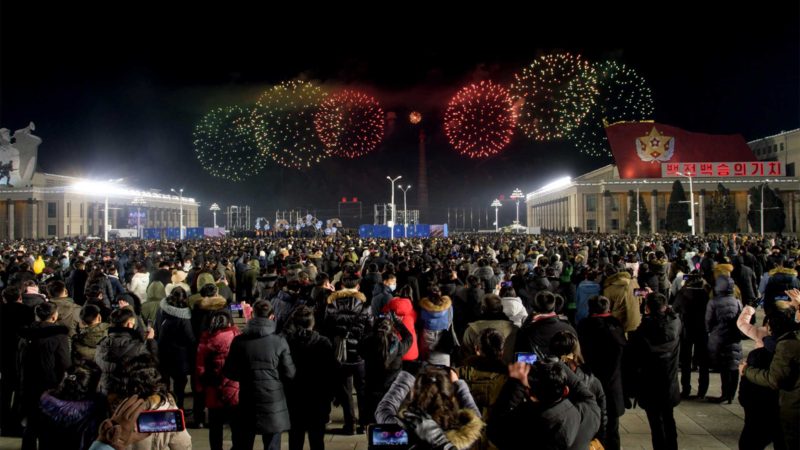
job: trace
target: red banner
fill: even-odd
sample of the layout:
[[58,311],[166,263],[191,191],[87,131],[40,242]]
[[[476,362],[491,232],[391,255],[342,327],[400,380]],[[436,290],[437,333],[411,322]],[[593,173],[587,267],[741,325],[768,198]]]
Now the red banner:
[[746,162],[758,160],[741,135],[713,135],[689,132],[672,126],[651,122],[620,122],[605,128],[612,153],[619,170],[620,177],[624,179],[639,178],[660,178],[662,174],[662,163],[705,162],[724,162],[733,161]]

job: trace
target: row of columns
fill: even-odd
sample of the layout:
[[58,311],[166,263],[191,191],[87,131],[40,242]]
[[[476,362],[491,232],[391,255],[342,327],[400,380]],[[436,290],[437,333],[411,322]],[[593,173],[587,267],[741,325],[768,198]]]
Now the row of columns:
[[561,230],[570,228],[570,210],[569,212],[570,203],[569,198],[566,197],[533,206],[532,211],[532,223],[537,225],[544,229],[551,230]]

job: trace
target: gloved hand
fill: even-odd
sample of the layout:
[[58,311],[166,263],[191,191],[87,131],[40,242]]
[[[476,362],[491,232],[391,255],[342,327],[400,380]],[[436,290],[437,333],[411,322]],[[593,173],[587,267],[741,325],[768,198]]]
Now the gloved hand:
[[451,450],[455,448],[449,441],[440,426],[425,412],[408,410],[404,414],[402,420],[405,428],[413,438],[426,444],[427,447],[436,450]]

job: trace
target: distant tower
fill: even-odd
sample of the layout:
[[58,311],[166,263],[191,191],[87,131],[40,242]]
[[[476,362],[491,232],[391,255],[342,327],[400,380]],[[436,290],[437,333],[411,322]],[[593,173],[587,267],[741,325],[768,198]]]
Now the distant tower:
[[414,111],[410,114],[409,119],[412,124],[419,125],[419,144],[418,157],[419,161],[418,170],[417,204],[420,214],[422,220],[429,220],[427,215],[429,204],[427,180],[427,172],[426,149],[425,145],[426,137],[424,130],[421,124],[422,117],[419,112]]

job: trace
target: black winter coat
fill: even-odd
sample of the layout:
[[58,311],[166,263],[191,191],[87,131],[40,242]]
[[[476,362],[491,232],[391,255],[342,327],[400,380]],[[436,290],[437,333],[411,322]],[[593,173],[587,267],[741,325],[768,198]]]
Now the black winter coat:
[[165,299],[161,301],[160,308],[156,316],[155,327],[156,337],[158,344],[158,352],[161,368],[164,374],[172,376],[188,375],[194,372],[195,358],[198,344],[192,328],[191,311],[188,307],[184,308],[179,308],[169,305]]
[[473,322],[479,319],[480,315],[480,305],[485,294],[483,289],[476,287],[464,286],[456,289],[453,299],[453,323],[457,336],[463,336],[464,331],[467,329],[469,323]]
[[20,330],[19,352],[20,364],[20,381],[22,400],[24,406],[28,414],[38,410],[39,400],[42,394],[47,390],[56,388],[61,381],[67,368],[71,367],[68,332],[67,327],[46,322],[36,322],[27,328]]
[[104,394],[108,394],[108,381],[110,375],[124,365],[124,362],[141,355],[146,354],[157,355],[157,350],[156,345],[154,340],[144,340],[141,333],[134,329],[119,327],[109,327],[107,336],[101,340],[96,349],[95,360],[102,372],[97,391]]
[[680,343],[681,321],[672,311],[661,314],[649,314],[644,317],[639,327],[629,334],[628,345],[624,353],[623,366],[624,385],[627,397],[637,397],[643,409],[673,407],[680,403],[680,396],[678,382],[678,364]]
[[705,322],[705,315],[709,298],[709,292],[702,286],[688,286],[686,285],[679,290],[677,295],[673,304],[673,309],[680,317],[683,324],[683,328],[682,332],[684,337],[691,339],[703,336],[707,334]]
[[743,357],[741,343],[741,333],[736,324],[738,317],[742,310],[742,306],[738,299],[731,296],[723,296],[715,298],[708,303],[706,313],[706,324],[709,334],[708,347],[709,355],[713,367],[720,370],[736,370]]
[[285,384],[285,389],[291,422],[296,427],[301,427],[305,424],[325,424],[328,419],[337,379],[332,374],[336,372],[338,366],[330,340],[315,331],[302,330],[294,331],[290,330],[286,336],[296,371],[295,378]]
[[[746,413],[751,412],[755,414],[770,414],[777,415],[779,407],[778,400],[778,391],[770,388],[757,385],[751,381],[746,377],[741,377],[741,381],[739,391],[739,399],[740,403],[745,409]],[[777,343],[776,339],[770,336],[764,339],[764,347],[755,349],[748,354],[747,361],[748,366],[758,369],[769,370]]]
[[409,349],[413,340],[412,335],[399,318],[394,322],[394,326],[401,336],[400,340],[392,334],[389,353],[384,357],[380,349],[379,337],[374,334],[370,334],[363,339],[359,346],[359,351],[365,363],[365,373],[366,391],[374,393],[378,393],[382,396],[391,386],[402,367],[402,358]]
[[515,352],[530,352],[547,353],[552,337],[562,331],[568,331],[576,335],[578,334],[571,325],[557,316],[547,317],[536,319],[536,316],[531,316],[527,322],[523,324],[517,335],[515,347]]
[[752,304],[757,297],[758,289],[758,282],[754,271],[749,266],[736,264],[733,272],[731,273],[736,285],[740,291],[742,299],[745,304]]
[[578,334],[586,366],[600,381],[606,396],[607,415],[611,417],[618,417],[623,415],[625,411],[624,404],[622,369],[623,352],[627,343],[622,325],[617,318],[609,315],[593,315],[582,321],[578,326]]
[[[291,426],[289,413],[283,383],[295,378],[296,370],[291,354],[289,346],[284,337],[275,334],[276,325],[274,321],[264,318],[253,318],[247,325],[243,333],[234,338],[227,359],[223,368],[223,376],[240,383],[238,426],[257,434],[278,433],[289,430]],[[330,376],[332,374],[316,374]]]
[[21,303],[4,303],[0,305],[0,340],[0,369],[3,379],[3,384],[9,383],[8,386],[16,386],[18,379],[18,365],[17,354],[19,346],[19,332],[34,322],[35,318],[33,309]]
[[336,349],[341,340],[345,340],[346,358],[346,363],[358,363],[362,361],[358,351],[359,344],[370,328],[372,317],[370,308],[366,303],[366,297],[361,292],[346,289],[332,293],[328,298],[323,321],[322,334],[329,338]]

